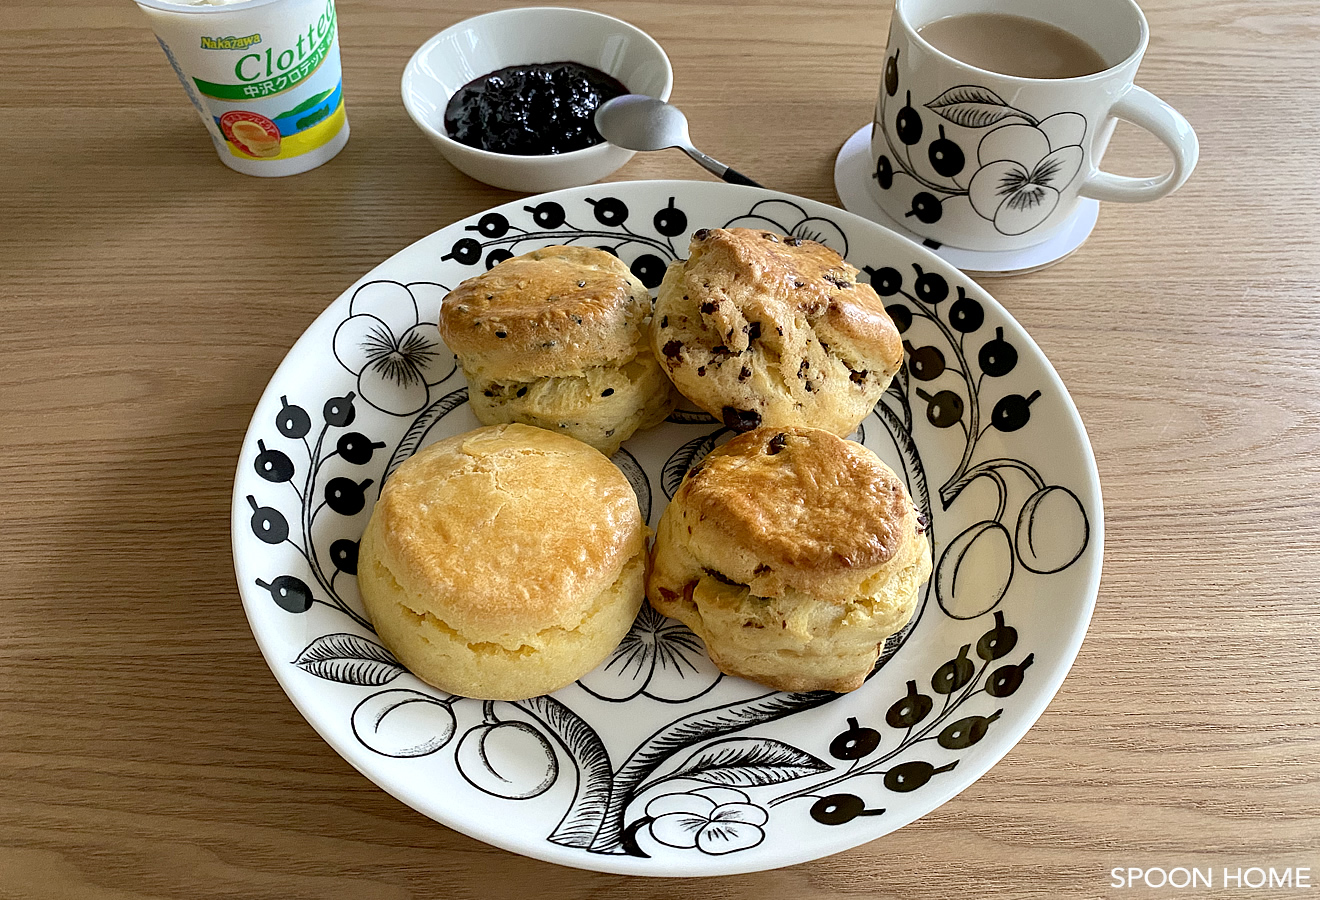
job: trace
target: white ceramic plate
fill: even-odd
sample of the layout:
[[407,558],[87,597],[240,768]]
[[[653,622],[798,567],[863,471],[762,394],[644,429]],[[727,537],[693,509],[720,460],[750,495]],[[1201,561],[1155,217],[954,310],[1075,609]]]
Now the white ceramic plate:
[[[663,876],[700,876],[763,870],[819,858],[878,838],[941,805],[980,777],[1024,735],[1058,689],[1082,641],[1093,608],[1101,568],[1102,520],[1100,490],[1089,442],[1065,387],[1029,335],[977,285],[926,250],[865,219],[811,201],[738,185],[673,181],[596,185],[520,200],[446,227],[383,262],[330,305],[288,353],[256,409],[237,469],[233,508],[233,551],[245,610],[266,659],[286,692],[323,738],[366,776],[414,809],[482,841],[543,860],[600,871]],[[447,696],[414,678],[379,644],[361,612],[355,578],[357,541],[386,474],[421,445],[475,427],[462,376],[433,326],[445,291],[510,254],[567,242],[611,248],[652,288],[698,227],[752,226],[822,241],[843,253],[883,295],[908,344],[908,364],[857,435],[903,476],[929,519],[937,568],[911,626],[888,642],[881,664],[864,687],[848,695],[779,693],[717,672],[690,631],[645,609],[620,648],[601,668],[554,695],[512,704]],[[614,459],[631,480],[652,526],[686,469],[728,433],[705,414],[677,412],[665,425],[630,440]]]

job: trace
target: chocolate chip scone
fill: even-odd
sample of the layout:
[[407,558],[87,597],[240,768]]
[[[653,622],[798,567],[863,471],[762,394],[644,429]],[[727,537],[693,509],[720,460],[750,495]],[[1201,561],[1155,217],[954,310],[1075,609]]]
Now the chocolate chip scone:
[[591,248],[553,245],[507,260],[457,286],[443,301],[438,324],[443,339],[458,357],[469,385],[469,401],[478,420],[487,425],[517,422],[574,436],[610,456],[633,432],[662,422],[677,399],[645,340],[652,302],[645,287],[616,256]]
[[671,264],[661,285],[650,329],[651,347],[681,394],[738,432],[762,426],[815,426],[845,437],[870,413],[902,363],[902,339],[872,287],[857,281],[858,271],[831,249],[819,243],[752,229],[700,229],[692,235],[689,259]]

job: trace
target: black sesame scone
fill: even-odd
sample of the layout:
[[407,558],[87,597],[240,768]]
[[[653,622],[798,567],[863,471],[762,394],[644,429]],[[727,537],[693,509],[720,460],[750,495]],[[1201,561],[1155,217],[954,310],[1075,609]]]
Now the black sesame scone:
[[683,395],[739,433],[764,425],[817,427],[846,438],[871,411],[901,365],[903,349],[899,334],[874,289],[857,281],[857,270],[824,244],[753,229],[700,229],[692,235],[689,259],[671,264],[661,285],[650,329],[651,346],[670,378]]
[[659,424],[673,408],[676,395],[652,354],[646,338],[651,299],[645,287],[616,256],[593,248],[554,245],[506,260],[484,273],[464,281],[443,299],[438,328],[448,347],[457,355],[469,385],[469,401],[478,420],[487,425],[518,422],[570,435],[611,456],[635,431]]

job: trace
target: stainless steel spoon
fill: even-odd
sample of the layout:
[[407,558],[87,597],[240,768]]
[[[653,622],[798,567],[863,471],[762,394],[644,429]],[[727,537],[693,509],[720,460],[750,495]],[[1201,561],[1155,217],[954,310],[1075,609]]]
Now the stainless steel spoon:
[[630,94],[617,97],[600,106],[594,117],[595,127],[607,141],[620,147],[636,151],[655,151],[671,148],[680,149],[706,169],[727,182],[759,187],[763,186],[726,165],[696,149],[692,144],[685,116],[679,109],[659,99],[642,95]]

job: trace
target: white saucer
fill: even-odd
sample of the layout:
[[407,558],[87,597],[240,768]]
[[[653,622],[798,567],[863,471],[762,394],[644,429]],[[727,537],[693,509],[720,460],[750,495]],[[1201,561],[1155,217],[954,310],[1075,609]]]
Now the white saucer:
[[834,172],[836,191],[844,208],[890,229],[931,250],[941,258],[969,274],[990,277],[1024,274],[1048,267],[1067,257],[1083,244],[1098,220],[1099,201],[1084,198],[1074,214],[1052,237],[1041,243],[1021,250],[1001,251],[975,251],[943,245],[923,237],[907,229],[886,214],[870,193],[871,164],[869,147],[871,126],[867,124],[857,131],[845,142],[837,157]]

